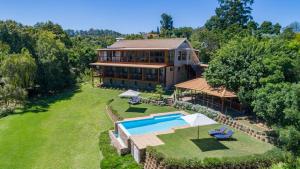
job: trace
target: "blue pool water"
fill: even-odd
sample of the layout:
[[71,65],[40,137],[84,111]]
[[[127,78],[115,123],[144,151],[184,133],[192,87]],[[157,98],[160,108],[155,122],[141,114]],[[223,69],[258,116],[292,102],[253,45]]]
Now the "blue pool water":
[[172,114],[168,115],[156,116],[155,117],[146,119],[129,121],[123,122],[120,123],[121,127],[123,127],[129,135],[134,135],[151,133],[159,131],[164,131],[172,128],[181,126],[188,125],[188,123],[184,121],[181,117],[184,116],[183,114],[179,113],[177,114]]

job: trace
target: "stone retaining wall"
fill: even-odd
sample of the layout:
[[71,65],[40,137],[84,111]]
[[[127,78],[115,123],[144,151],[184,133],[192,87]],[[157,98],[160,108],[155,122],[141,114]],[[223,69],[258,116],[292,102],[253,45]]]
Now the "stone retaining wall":
[[241,131],[255,138],[260,140],[271,144],[275,144],[276,139],[273,137],[268,136],[268,133],[260,131],[254,130],[254,129],[243,124],[242,124],[236,120],[234,120],[228,117],[227,116],[220,113],[219,114],[216,119],[219,122]]
[[120,117],[119,117],[113,113],[111,107],[107,105],[106,106],[106,112],[112,121],[115,122],[121,120]]

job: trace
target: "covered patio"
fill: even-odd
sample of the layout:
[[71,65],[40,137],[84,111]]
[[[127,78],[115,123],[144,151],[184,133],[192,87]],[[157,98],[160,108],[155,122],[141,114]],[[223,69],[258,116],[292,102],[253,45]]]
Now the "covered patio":
[[236,111],[238,112],[242,112],[242,108],[240,103],[235,93],[234,92],[229,90],[222,86],[220,87],[213,87],[207,83],[207,81],[203,78],[198,78],[191,80],[175,85],[176,89],[175,95],[175,99],[179,101],[183,101],[190,102],[194,104],[198,104],[220,111],[225,114],[227,113]]

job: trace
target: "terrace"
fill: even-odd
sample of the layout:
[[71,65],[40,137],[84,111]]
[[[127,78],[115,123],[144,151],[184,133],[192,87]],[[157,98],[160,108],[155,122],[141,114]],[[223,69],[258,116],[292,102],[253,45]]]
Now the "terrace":
[[[227,125],[228,129],[232,129],[234,131],[234,135],[230,140],[220,141],[208,135],[208,131],[223,126],[220,124],[215,124],[209,125],[200,126],[200,138],[197,140],[197,128],[191,127],[176,127],[176,130],[168,130],[170,131],[152,133],[140,135],[134,135],[130,137],[140,149],[140,153],[143,153],[143,149],[150,145],[155,146],[154,148],[165,156],[170,158],[183,159],[181,158],[189,159],[196,158],[200,160],[209,157],[215,158],[249,156],[250,155],[262,154],[274,148],[274,146],[250,136],[243,132],[232,128]],[[145,104],[133,105],[129,107],[127,104],[127,99],[116,98],[111,104],[114,109],[116,109],[123,118],[135,118],[126,120],[133,120],[137,117],[140,119],[157,115],[161,115],[162,112],[176,111],[176,109],[172,107],[164,106],[163,107]],[[147,138],[147,141],[140,141]],[[139,158],[138,160],[143,160],[143,158]]]

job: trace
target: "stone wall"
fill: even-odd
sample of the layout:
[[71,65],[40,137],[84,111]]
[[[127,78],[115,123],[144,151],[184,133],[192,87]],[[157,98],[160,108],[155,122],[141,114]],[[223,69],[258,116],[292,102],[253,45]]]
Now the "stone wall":
[[219,113],[218,117],[215,119],[219,122],[241,131],[255,138],[260,140],[271,144],[275,144],[276,139],[274,137],[268,136],[268,133],[266,132],[258,131],[237,121],[238,120],[233,120],[232,118],[228,117],[227,116],[220,113]]
[[144,169],[166,169],[166,167],[165,167],[154,157],[149,155],[149,153],[146,153],[146,157],[144,165]]
[[111,107],[107,105],[106,106],[106,112],[112,121],[115,122],[121,120],[119,116],[115,115],[112,111]]

